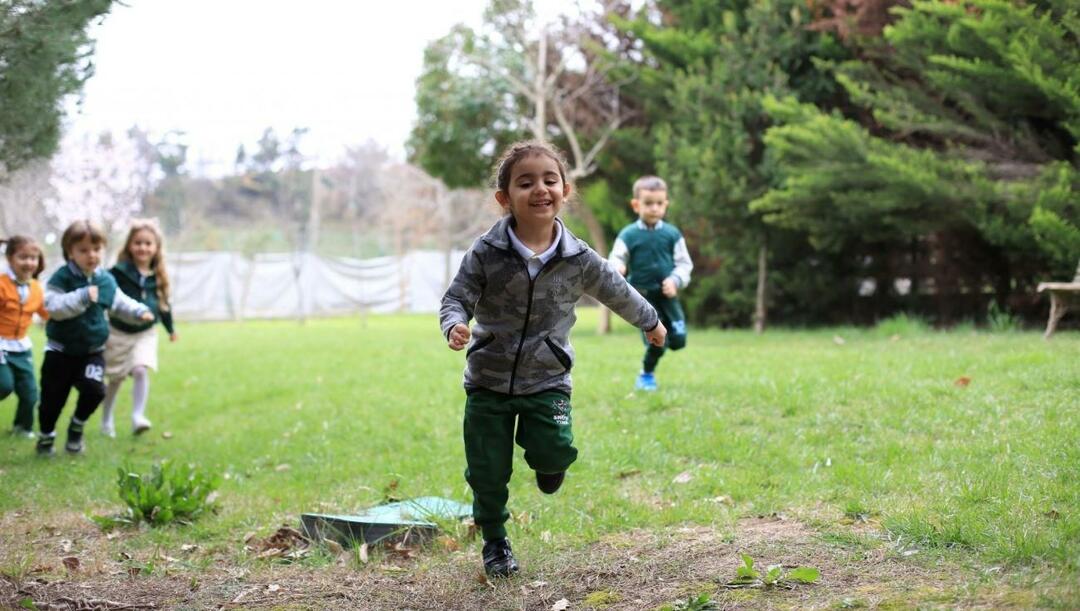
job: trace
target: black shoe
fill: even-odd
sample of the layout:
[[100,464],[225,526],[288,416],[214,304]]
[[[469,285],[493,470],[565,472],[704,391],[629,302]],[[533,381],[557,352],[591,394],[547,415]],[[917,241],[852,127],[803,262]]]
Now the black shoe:
[[488,577],[508,577],[517,572],[519,568],[513,554],[508,540],[504,538],[486,542],[482,553],[485,570]]
[[36,446],[36,455],[44,457],[49,457],[54,455],[54,436],[40,436],[37,441]]
[[548,474],[536,472],[536,480],[538,488],[545,494],[554,494],[561,486],[565,478],[565,471],[561,472]]
[[82,453],[84,449],[83,436],[83,424],[78,424],[72,421],[69,426],[67,433],[67,440],[65,446],[65,450],[70,454],[77,454]]

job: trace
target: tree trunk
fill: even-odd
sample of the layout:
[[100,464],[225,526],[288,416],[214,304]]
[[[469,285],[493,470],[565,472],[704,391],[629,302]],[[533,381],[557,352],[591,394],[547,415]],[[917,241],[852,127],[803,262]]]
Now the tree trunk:
[[759,250],[757,283],[755,309],[753,320],[753,324],[755,333],[760,334],[764,331],[767,317],[766,302],[767,258],[767,244],[762,243]]

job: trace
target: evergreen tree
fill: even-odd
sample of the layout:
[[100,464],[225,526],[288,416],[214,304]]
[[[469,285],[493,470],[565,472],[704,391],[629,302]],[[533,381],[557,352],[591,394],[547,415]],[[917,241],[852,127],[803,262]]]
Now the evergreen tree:
[[[669,181],[673,203],[670,214],[686,235],[698,270],[686,298],[691,317],[698,321],[726,324],[746,324],[753,317],[763,325],[764,305],[757,298],[769,282],[770,301],[787,321],[809,312],[800,303],[828,304],[829,299],[796,294],[805,284],[790,282],[788,270],[806,260],[807,246],[800,233],[769,228],[747,204],[767,191],[773,179],[773,169],[766,162],[762,137],[769,123],[761,103],[766,94],[793,95],[808,102],[830,105],[836,86],[811,60],[815,58],[838,58],[843,51],[831,36],[807,31],[806,3],[793,0],[739,1],[669,0],[657,4],[663,18],[659,24],[643,16],[623,26],[639,36],[649,57],[639,64],[641,82],[652,90],[647,105],[655,126],[653,132],[656,172]],[[765,274],[766,258],[772,260],[770,273]]]
[[80,92],[85,81],[93,74],[91,58],[94,45],[86,33],[87,25],[109,12],[113,0],[7,0],[0,5],[0,181],[32,159],[51,157],[60,140],[65,97]]
[[815,245],[826,251],[854,250],[874,258],[877,273],[906,248],[909,269],[931,265],[935,292],[941,300],[948,294],[979,294],[992,285],[1003,305],[1014,292],[1030,290],[1041,277],[1064,277],[1076,266],[1080,245],[1080,16],[1065,3],[1022,4],[997,0],[970,0],[954,3],[916,2],[909,8],[894,8],[898,21],[886,28],[880,45],[863,49],[860,59],[834,64],[835,74],[854,104],[869,111],[833,115],[792,98],[770,98],[765,107],[778,125],[765,136],[771,161],[782,170],[783,182],[751,205],[773,225],[809,232]]

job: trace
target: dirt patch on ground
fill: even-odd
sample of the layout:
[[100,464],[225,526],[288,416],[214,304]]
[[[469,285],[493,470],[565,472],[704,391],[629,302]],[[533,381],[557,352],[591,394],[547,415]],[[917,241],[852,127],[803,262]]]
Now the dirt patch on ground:
[[[908,606],[932,593],[957,589],[959,567],[924,568],[916,558],[904,557],[882,543],[835,543],[799,521],[775,517],[740,520],[733,532],[703,527],[619,533],[582,549],[550,549],[539,543],[521,555],[522,575],[491,583],[481,577],[478,544],[467,544],[468,551],[426,550],[417,555],[381,554],[359,562],[355,553],[346,551],[317,564],[308,559],[290,564],[239,555],[234,550],[190,548],[183,550],[122,552],[122,540],[111,539],[81,517],[59,518],[38,525],[30,516],[8,515],[0,519],[6,542],[0,545],[0,606],[14,608],[30,600],[38,609],[463,609],[508,609],[547,610],[566,598],[570,609],[650,609],[705,592],[722,608],[815,608]],[[821,582],[789,589],[727,589],[724,585],[734,577],[742,552],[751,555],[760,565],[811,566],[821,569]],[[952,607],[981,605],[969,592],[967,601],[949,597],[937,603]]]

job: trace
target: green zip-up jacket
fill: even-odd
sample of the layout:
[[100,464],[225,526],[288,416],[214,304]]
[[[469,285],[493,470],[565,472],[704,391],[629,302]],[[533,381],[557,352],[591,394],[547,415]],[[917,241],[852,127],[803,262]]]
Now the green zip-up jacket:
[[570,394],[572,387],[570,372],[574,359],[574,350],[569,341],[569,334],[576,320],[575,306],[582,295],[590,295],[635,326],[646,331],[654,329],[659,320],[656,310],[604,259],[564,227],[556,255],[546,263],[534,279],[530,278],[527,263],[512,245],[508,233],[513,218],[507,215],[476,241],[465,254],[457,274],[443,297],[440,312],[440,325],[444,338],[448,338],[452,327],[475,319],[470,343],[467,349],[464,385],[467,391],[484,389],[511,395],[524,395],[554,390]]
[[[173,321],[171,311],[167,310],[161,310],[157,292],[156,275],[143,276],[131,261],[120,261],[108,271],[114,278],[120,290],[125,294],[148,307],[154,315],[156,320],[160,321],[170,335],[174,333]],[[137,324],[128,323],[122,320],[117,319],[109,321],[115,329],[128,333],[138,333],[151,328],[155,323],[141,321]]]
[[[117,290],[116,280],[103,268],[99,268],[88,276],[71,261],[54,273],[47,282],[45,297],[45,305],[50,317],[46,325],[47,349],[74,355],[84,355],[103,351],[109,333],[109,326],[105,314],[133,322],[150,309]],[[89,285],[98,286],[98,300],[92,303],[89,296]]]

